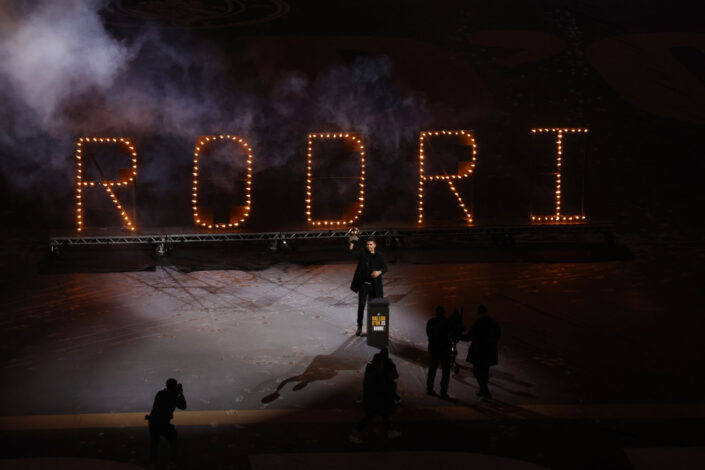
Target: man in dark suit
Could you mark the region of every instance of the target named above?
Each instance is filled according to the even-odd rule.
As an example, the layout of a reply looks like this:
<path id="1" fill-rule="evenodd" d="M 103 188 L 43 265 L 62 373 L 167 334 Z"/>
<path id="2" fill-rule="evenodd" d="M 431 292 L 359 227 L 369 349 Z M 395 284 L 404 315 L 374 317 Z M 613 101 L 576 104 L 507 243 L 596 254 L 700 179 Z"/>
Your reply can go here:
<path id="1" fill-rule="evenodd" d="M 429 366 L 427 380 L 427 393 L 435 396 L 434 385 L 437 368 L 440 362 L 442 372 L 441 385 L 440 390 L 441 394 L 441 398 L 448 399 L 448 388 L 450 377 L 450 372 L 453 346 L 452 337 L 451 325 L 445 314 L 444 306 L 438 306 L 436 309 L 436 316 L 427 321 L 426 329 L 428 340 Z"/>
<path id="2" fill-rule="evenodd" d="M 349 240 L 349 254 L 358 260 L 357 266 L 355 272 L 350 288 L 358 294 L 357 330 L 355 335 L 360 336 L 362 329 L 365 305 L 368 298 L 376 298 L 383 297 L 382 275 L 387 271 L 386 261 L 384 255 L 376 250 L 376 240 L 372 237 L 367 238 L 365 245 L 365 249 L 360 249 L 356 247 L 359 232 L 352 231 Z"/>
<path id="3" fill-rule="evenodd" d="M 484 399 L 490 399 L 491 395 L 488 386 L 490 366 L 498 364 L 498 355 L 497 344 L 501 335 L 501 331 L 497 321 L 489 316 L 487 309 L 484 305 L 478 305 L 478 317 L 467 334 L 462 336 L 462 339 L 472 341 L 468 350 L 467 361 L 473 364 L 473 372 L 479 386 L 478 396 Z"/>

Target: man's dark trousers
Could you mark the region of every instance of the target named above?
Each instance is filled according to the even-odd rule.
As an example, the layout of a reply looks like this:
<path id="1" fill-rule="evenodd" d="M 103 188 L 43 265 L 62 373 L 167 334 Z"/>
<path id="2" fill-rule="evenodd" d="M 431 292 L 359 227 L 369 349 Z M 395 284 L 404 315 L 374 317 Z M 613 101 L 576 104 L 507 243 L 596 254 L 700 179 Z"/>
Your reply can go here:
<path id="1" fill-rule="evenodd" d="M 440 352 L 429 352 L 429 368 L 427 380 L 427 391 L 431 392 L 433 390 L 436 373 L 439 362 L 442 370 L 441 387 L 441 395 L 447 395 L 450 377 L 451 359 L 452 351 L 444 351 Z"/>
<path id="2" fill-rule="evenodd" d="M 357 326 L 361 328 L 363 324 L 364 311 L 366 303 L 373 290 L 372 283 L 370 282 L 363 282 L 360 284 L 360 288 L 358 292 L 358 307 Z"/>
<path id="3" fill-rule="evenodd" d="M 176 458 L 176 454 L 178 447 L 178 437 L 174 425 L 167 423 L 149 423 L 149 431 L 151 444 L 150 449 L 150 463 L 156 463 L 157 459 L 160 437 L 163 436 L 167 439 L 170 445 L 170 461 L 174 461 Z"/>
<path id="4" fill-rule="evenodd" d="M 490 366 L 481 364 L 473 364 L 473 373 L 478 383 L 480 389 L 479 392 L 484 394 L 489 392 L 488 386 L 489 376 L 489 370 Z"/>

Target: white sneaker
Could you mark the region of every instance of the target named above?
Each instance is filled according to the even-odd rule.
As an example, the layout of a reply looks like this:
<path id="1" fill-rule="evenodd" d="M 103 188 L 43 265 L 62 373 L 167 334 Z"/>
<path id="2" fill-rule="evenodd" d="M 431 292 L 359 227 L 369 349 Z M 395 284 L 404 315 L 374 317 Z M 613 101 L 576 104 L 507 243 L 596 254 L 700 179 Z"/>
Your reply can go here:
<path id="1" fill-rule="evenodd" d="M 357 444 L 362 444 L 362 442 L 363 442 L 359 433 L 355 431 L 354 431 L 349 434 L 348 439 L 351 442 Z"/>
<path id="2" fill-rule="evenodd" d="M 390 439 L 395 439 L 401 437 L 402 433 L 396 430 L 391 430 L 387 432 L 387 438 Z"/>

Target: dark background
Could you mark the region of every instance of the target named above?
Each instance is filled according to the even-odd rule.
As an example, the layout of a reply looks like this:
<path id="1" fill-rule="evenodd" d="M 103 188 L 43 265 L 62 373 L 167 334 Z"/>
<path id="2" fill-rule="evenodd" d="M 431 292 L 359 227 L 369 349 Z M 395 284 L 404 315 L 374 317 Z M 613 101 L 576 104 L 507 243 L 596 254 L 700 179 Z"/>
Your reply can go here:
<path id="1" fill-rule="evenodd" d="M 223 133 L 242 135 L 254 148 L 253 208 L 247 230 L 273 230 L 304 226 L 306 134 L 323 131 L 362 132 L 367 150 L 366 205 L 362 224 L 414 224 L 416 216 L 419 131 L 438 129 L 469 129 L 475 132 L 479 152 L 475 175 L 458 186 L 464 198 L 474 208 L 475 224 L 526 224 L 530 214 L 552 214 L 553 178 L 540 174 L 554 162 L 555 142 L 550 134 L 531 135 L 532 127 L 587 127 L 591 133 L 565 137 L 564 213 L 583 204 L 589 222 L 612 222 L 618 231 L 638 233 L 659 240 L 701 237 L 703 125 L 705 118 L 705 33 L 689 2 L 638 6 L 604 1 L 478 2 L 257 1 L 253 2 L 155 2 L 118 1 L 94 5 L 108 39 L 128 49 L 118 74 L 87 89 L 77 85 L 62 96 L 47 125 L 30 112 L 11 83 L 4 88 L 1 191 L 2 213 L 9 226 L 70 234 L 74 226 L 73 151 L 79 136 L 128 136 L 136 139 L 139 155 L 138 181 L 134 192 L 137 227 L 191 227 L 191 173 L 193 147 L 198 136 Z M 435 208 L 436 224 L 461 222 L 461 213 L 444 184 L 428 184 L 427 210 Z M 315 200 L 322 215 L 335 216 L 350 191 L 323 179 L 317 183 Z M 356 176 L 356 156 L 337 154 L 314 156 L 320 174 Z M 455 172 L 459 151 L 441 146 L 434 156 L 444 171 Z M 89 226 L 121 232 L 118 220 L 104 214 L 86 219 Z M 222 200 L 237 202 L 243 193 L 236 183 L 222 191 Z M 96 189 L 93 203 L 110 213 L 109 201 Z M 39 9 L 14 5 L 14 10 L 32 15 Z M 212 174 L 232 170 L 209 168 Z M 578 185 L 584 180 L 584 200 Z"/>

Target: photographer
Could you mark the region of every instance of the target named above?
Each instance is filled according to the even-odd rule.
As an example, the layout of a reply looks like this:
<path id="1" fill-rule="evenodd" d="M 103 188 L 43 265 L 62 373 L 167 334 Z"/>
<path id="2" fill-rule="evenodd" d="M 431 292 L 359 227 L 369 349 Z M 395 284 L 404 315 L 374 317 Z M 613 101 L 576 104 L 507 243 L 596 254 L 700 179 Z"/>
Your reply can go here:
<path id="1" fill-rule="evenodd" d="M 182 410 L 186 409 L 186 403 L 183 391 L 182 384 L 178 383 L 176 379 L 171 378 L 166 381 L 166 388 L 158 392 L 155 397 L 151 413 L 145 417 L 149 423 L 150 445 L 150 465 L 156 465 L 160 437 L 163 436 L 170 442 L 170 463 L 169 468 L 176 468 L 174 467 L 178 445 L 178 437 L 175 428 L 171 423 L 174 411 L 177 407 Z"/>

